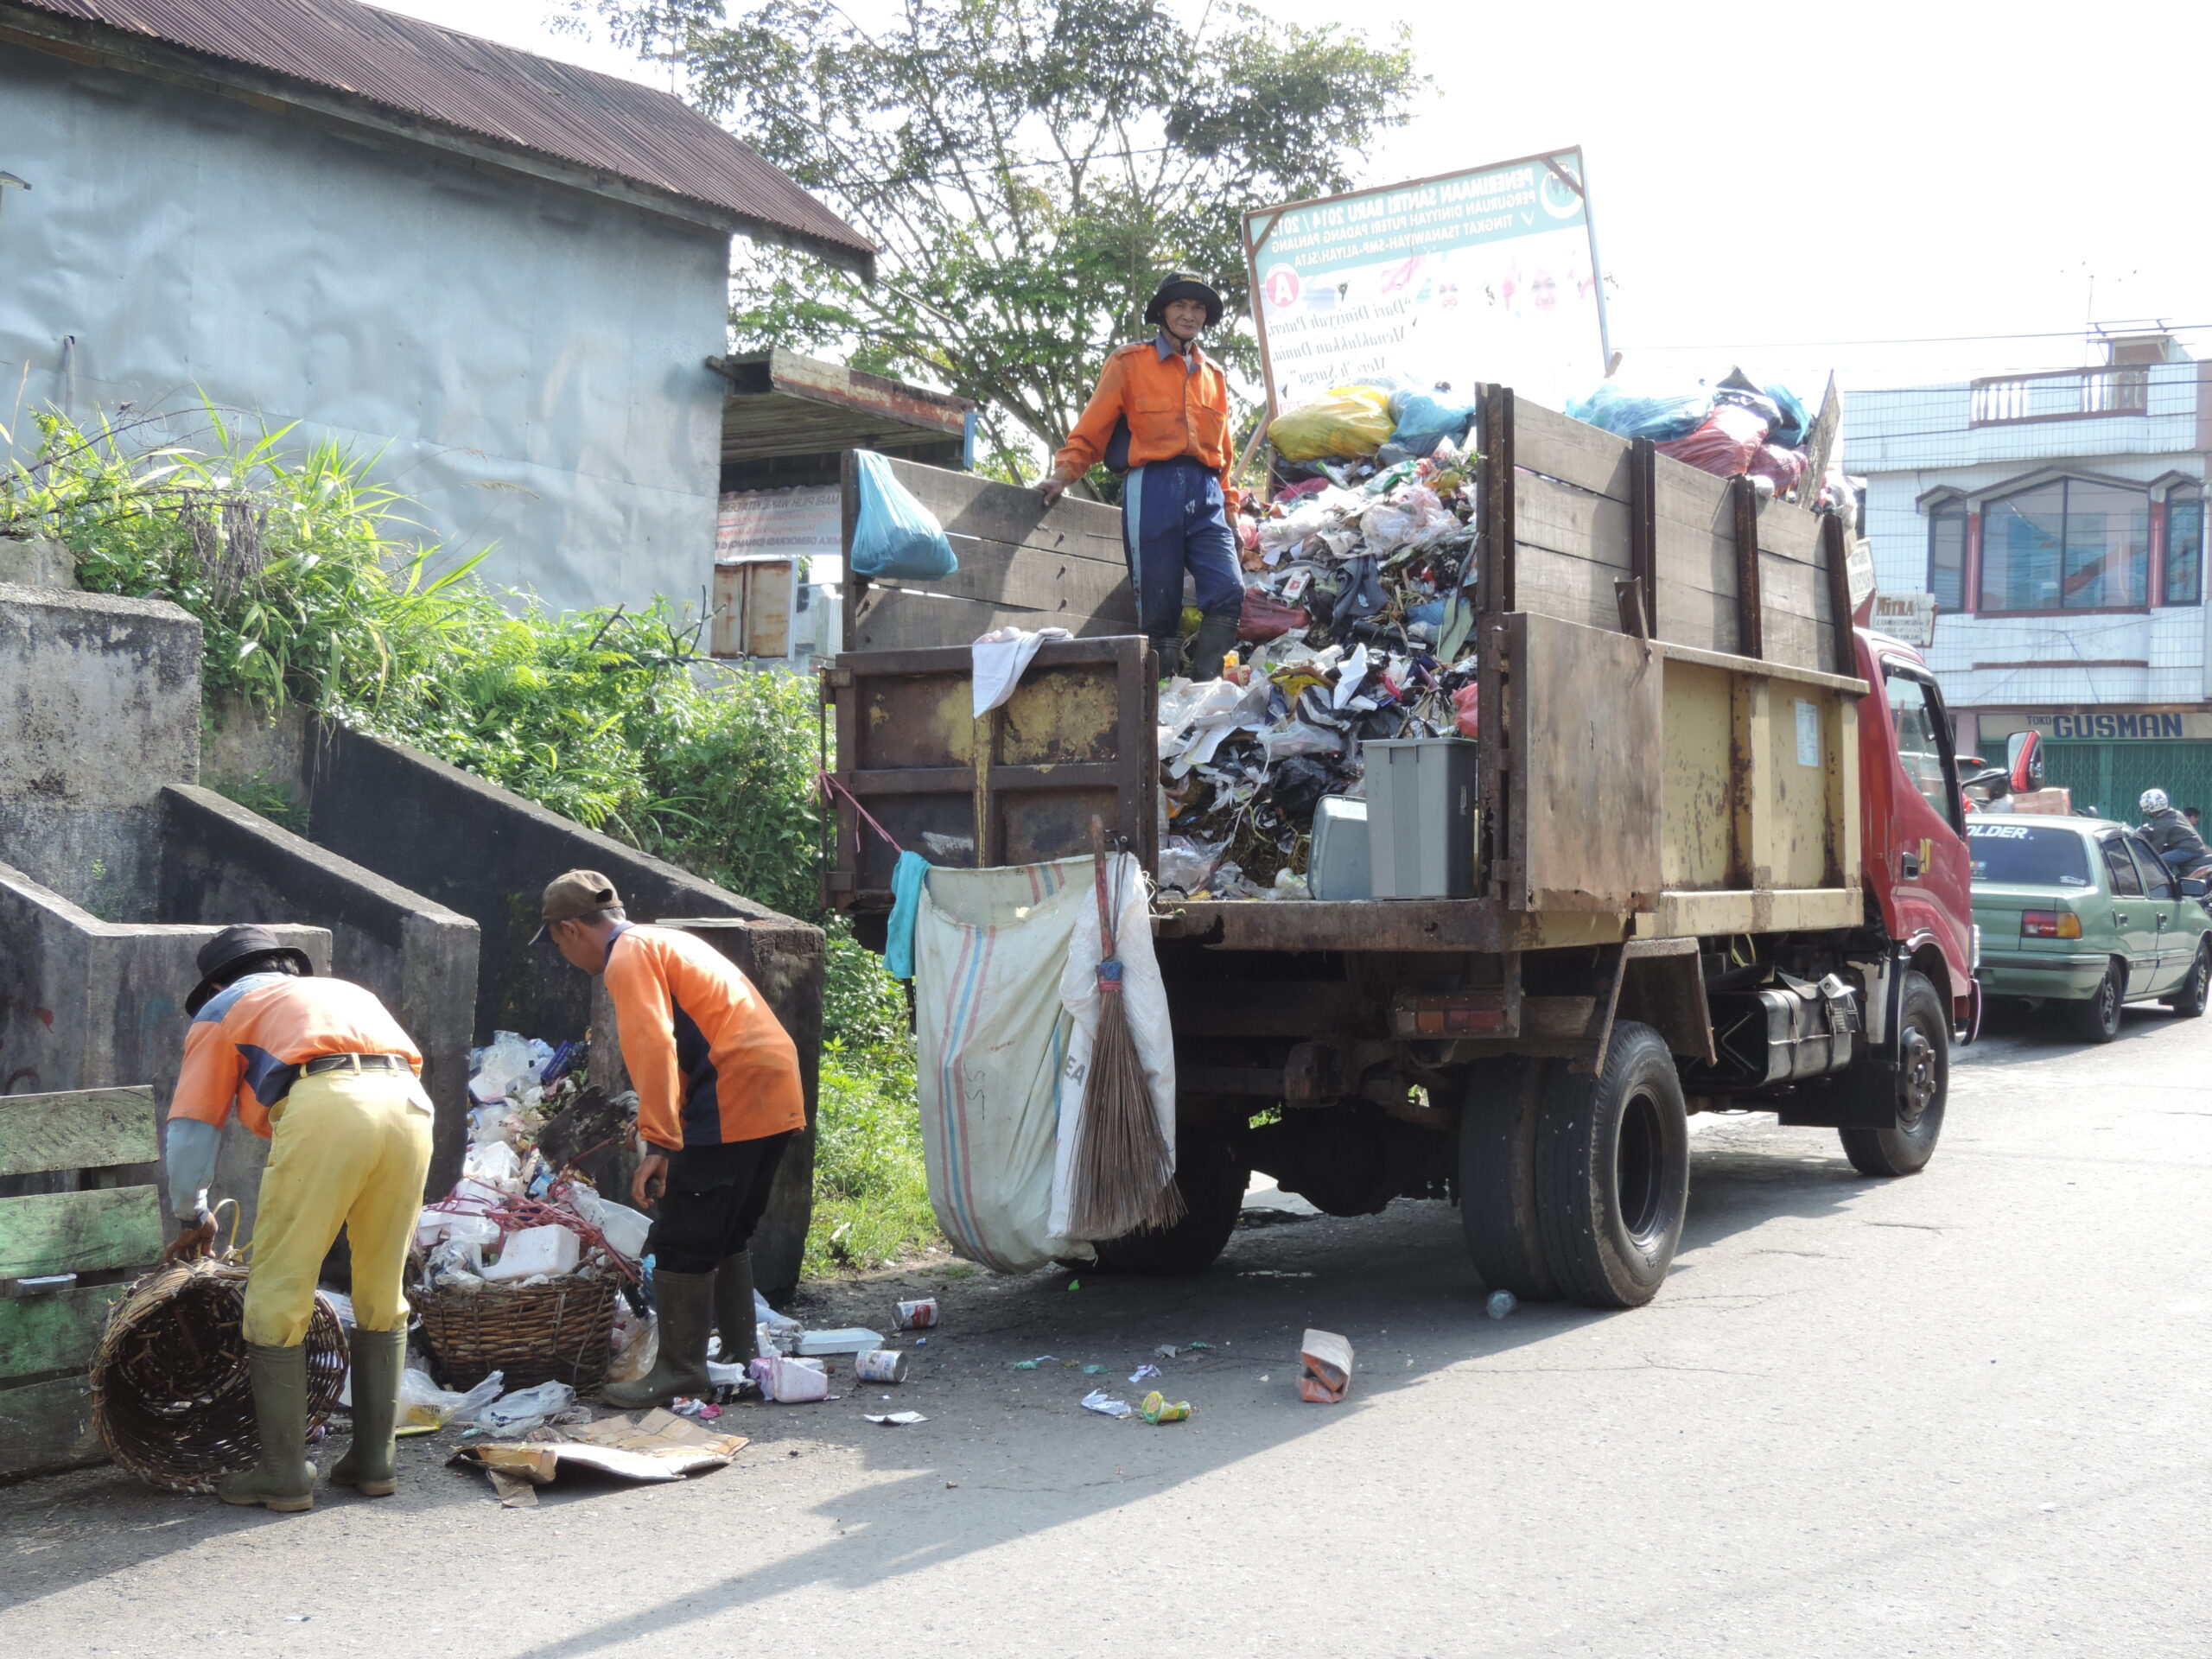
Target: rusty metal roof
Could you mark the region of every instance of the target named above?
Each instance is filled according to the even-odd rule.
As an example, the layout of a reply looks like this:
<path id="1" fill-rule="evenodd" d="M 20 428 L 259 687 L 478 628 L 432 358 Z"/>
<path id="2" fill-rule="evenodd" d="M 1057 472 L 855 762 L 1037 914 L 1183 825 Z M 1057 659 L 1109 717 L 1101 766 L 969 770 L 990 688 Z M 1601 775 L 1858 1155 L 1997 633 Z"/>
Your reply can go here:
<path id="1" fill-rule="evenodd" d="M 478 139 L 619 178 L 648 194 L 673 197 L 730 227 L 804 246 L 849 266 L 872 269 L 874 248 L 864 238 L 760 155 L 669 93 L 347 0 L 7 0 L 0 13 L 40 12 L 79 26 L 65 32 L 82 41 L 106 30 L 263 71 Z"/>

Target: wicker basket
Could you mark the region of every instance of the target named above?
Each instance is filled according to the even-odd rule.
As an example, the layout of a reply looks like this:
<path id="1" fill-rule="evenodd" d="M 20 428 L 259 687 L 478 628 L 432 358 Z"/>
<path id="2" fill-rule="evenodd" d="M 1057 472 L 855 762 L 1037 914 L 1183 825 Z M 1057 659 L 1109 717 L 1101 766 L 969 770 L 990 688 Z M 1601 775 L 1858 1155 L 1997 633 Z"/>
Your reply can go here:
<path id="1" fill-rule="evenodd" d="M 243 1263 L 208 1258 L 164 1265 L 131 1284 L 111 1314 L 90 1375 L 96 1428 L 118 1465 L 157 1486 L 186 1492 L 210 1492 L 219 1480 L 257 1461 L 258 1444 L 242 1319 L 248 1268 Z M 310 1442 L 336 1408 L 347 1371 L 348 1351 L 343 1327 L 331 1302 L 317 1294 L 307 1338 Z"/>
<path id="2" fill-rule="evenodd" d="M 559 1279 L 528 1287 L 487 1285 L 480 1289 L 416 1291 L 410 1298 L 422 1319 L 423 1330 L 447 1388 L 465 1391 L 495 1370 L 503 1371 L 505 1389 L 528 1388 L 550 1380 L 567 1382 L 587 1393 L 603 1383 L 608 1368 L 618 1280 L 611 1276 Z"/>

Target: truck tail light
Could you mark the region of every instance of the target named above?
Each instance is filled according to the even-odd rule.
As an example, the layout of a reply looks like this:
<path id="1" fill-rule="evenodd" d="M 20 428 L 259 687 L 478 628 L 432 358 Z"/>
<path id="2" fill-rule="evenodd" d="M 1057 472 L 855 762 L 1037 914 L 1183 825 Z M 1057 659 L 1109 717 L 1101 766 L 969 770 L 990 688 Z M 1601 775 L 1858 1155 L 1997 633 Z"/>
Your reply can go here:
<path id="1" fill-rule="evenodd" d="M 2021 937 L 2027 938 L 2062 939 L 2078 939 L 2082 936 L 2079 916 L 2069 911 L 2030 911 L 2022 912 Z"/>
<path id="2" fill-rule="evenodd" d="M 1402 1039 L 1442 1038 L 1503 1033 L 1507 1027 L 1503 992 L 1398 995 L 1393 1003 L 1393 1026 L 1395 1035 Z"/>

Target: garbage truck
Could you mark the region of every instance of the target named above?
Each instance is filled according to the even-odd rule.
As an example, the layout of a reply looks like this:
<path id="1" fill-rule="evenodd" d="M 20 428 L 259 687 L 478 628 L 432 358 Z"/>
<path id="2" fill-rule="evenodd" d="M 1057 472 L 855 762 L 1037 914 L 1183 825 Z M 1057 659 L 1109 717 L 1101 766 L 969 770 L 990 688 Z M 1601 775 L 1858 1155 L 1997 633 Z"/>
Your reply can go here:
<path id="1" fill-rule="evenodd" d="M 1846 525 L 1487 385 L 1478 397 L 1473 634 L 1483 720 L 1471 762 L 1421 834 L 1465 874 L 1462 891 L 1417 899 L 1221 900 L 1162 894 L 1152 918 L 1175 1036 L 1179 1224 L 1096 1243 L 1103 1267 L 1162 1275 L 1203 1270 L 1226 1245 L 1255 1169 L 1333 1216 L 1374 1214 L 1401 1196 L 1456 1200 L 1471 1263 L 1488 1288 L 1612 1308 L 1643 1304 L 1665 1280 L 1684 1224 L 1692 1113 L 1752 1111 L 1838 1131 L 1850 1163 L 1870 1177 L 1909 1176 L 1929 1162 L 1943 1124 L 1950 1051 L 1979 1025 L 1969 862 L 1951 724 L 1935 677 L 1911 646 L 1855 625 Z M 897 461 L 898 477 L 945 525 L 961 569 L 925 583 L 848 582 L 843 647 L 822 675 L 838 806 L 823 849 L 826 897 L 868 940 L 883 938 L 896 842 L 943 865 L 1012 865 L 1087 853 L 1096 817 L 1151 867 L 1162 835 L 1154 664 L 1136 625 L 1112 509 Z M 1010 702 L 979 718 L 971 711 L 969 642 L 1002 625 L 1070 631 L 1040 648 Z M 847 546 L 856 494 L 847 460 Z"/>

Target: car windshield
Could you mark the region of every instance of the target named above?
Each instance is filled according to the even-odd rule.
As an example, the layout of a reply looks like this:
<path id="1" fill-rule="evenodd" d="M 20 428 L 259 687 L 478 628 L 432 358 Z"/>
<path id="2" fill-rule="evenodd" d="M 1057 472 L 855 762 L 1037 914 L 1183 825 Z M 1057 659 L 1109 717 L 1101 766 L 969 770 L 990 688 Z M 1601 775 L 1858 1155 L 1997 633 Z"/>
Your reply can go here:
<path id="1" fill-rule="evenodd" d="M 2069 830 L 2012 822 L 1970 821 L 1967 827 L 1974 880 L 1977 883 L 2088 888 L 2094 885 L 2083 837 Z"/>

